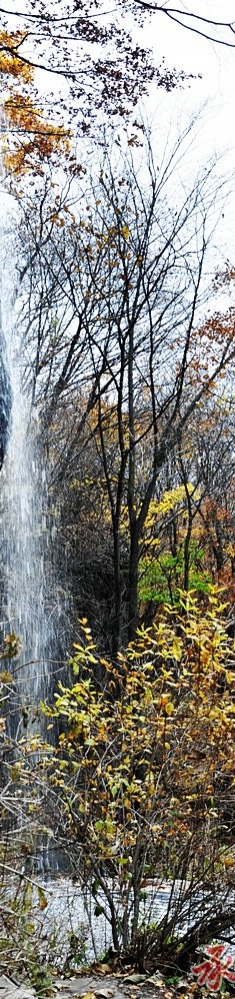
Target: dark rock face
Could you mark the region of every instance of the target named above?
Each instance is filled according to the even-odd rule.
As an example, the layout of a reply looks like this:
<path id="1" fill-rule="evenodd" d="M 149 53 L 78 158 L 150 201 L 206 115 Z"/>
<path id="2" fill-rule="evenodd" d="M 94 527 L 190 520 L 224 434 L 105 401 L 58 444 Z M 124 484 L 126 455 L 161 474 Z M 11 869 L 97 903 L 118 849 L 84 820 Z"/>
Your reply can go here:
<path id="1" fill-rule="evenodd" d="M 12 397 L 10 379 L 8 374 L 4 355 L 5 353 L 3 341 L 0 332 L 0 470 L 2 467 L 4 458 L 10 433 Z"/>

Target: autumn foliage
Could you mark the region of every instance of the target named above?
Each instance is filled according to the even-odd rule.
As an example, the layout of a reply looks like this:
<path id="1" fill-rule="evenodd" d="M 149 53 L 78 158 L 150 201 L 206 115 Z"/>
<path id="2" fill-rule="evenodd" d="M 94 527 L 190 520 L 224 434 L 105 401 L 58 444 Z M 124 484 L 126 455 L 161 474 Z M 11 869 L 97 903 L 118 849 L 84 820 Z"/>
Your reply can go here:
<path id="1" fill-rule="evenodd" d="M 53 162 L 61 151 L 68 154 L 69 146 L 69 130 L 47 121 L 42 111 L 34 103 L 31 96 L 34 79 L 34 68 L 20 56 L 20 48 L 27 34 L 19 31 L 9 34 L 4 31 L 0 31 L 0 79 L 7 80 L 8 84 L 8 92 L 2 103 L 2 114 L 5 126 L 3 132 L 2 152 L 5 171 L 11 176 L 24 174 L 30 171 L 35 175 L 43 175 L 47 161 Z M 15 81 L 21 86 L 20 90 L 15 87 Z M 30 94 L 27 89 L 27 85 L 31 85 Z"/>
<path id="2" fill-rule="evenodd" d="M 34 69 L 20 57 L 20 48 L 24 40 L 27 36 L 27 32 L 21 31 L 17 31 L 10 34 L 5 31 L 0 31 L 0 74 L 4 76 L 9 76 L 16 79 L 20 79 L 23 84 L 32 82 L 34 75 Z"/>
<path id="3" fill-rule="evenodd" d="M 7 132 L 3 147 L 4 163 L 7 173 L 20 175 L 30 170 L 37 175 L 43 174 L 47 160 L 53 161 L 58 156 L 61 149 L 68 152 L 69 148 L 69 133 L 60 126 L 56 126 L 46 121 L 40 109 L 35 108 L 30 97 L 16 92 L 5 101 L 4 109 L 5 119 L 7 123 Z"/>
<path id="4" fill-rule="evenodd" d="M 60 842 L 69 844 L 69 854 L 78 879 L 91 880 L 97 913 L 105 910 L 111 924 L 114 948 L 132 949 L 141 962 L 141 946 L 150 962 L 169 951 L 177 951 L 177 960 L 182 963 L 198 943 L 209 941 L 215 933 L 215 893 L 224 877 L 222 926 L 231 921 L 229 890 L 234 870 L 233 833 L 235 818 L 234 772 L 235 710 L 235 680 L 233 644 L 228 642 L 223 622 L 224 606 L 216 589 L 211 588 L 205 607 L 191 594 L 181 596 L 181 613 L 166 608 L 153 628 L 140 631 L 135 642 L 113 663 L 97 653 L 86 622 L 81 622 L 83 639 L 74 646 L 73 679 L 70 688 L 59 684 L 54 707 L 45 709 L 49 718 L 56 718 L 65 723 L 54 758 L 50 763 L 49 784 Z M 151 932 L 149 914 L 146 927 L 143 903 L 145 886 L 152 883 L 157 893 L 162 883 L 170 880 L 172 888 L 167 914 Z M 204 916 L 200 913 L 198 895 L 202 889 L 206 900 Z M 190 906 L 190 930 L 185 928 L 185 910 Z"/>
<path id="5" fill-rule="evenodd" d="M 14 863 L 13 874 L 27 883 L 27 867 L 47 840 L 67 858 L 70 872 L 90 898 L 95 918 L 104 915 L 110 927 L 110 941 L 116 952 L 142 969 L 193 966 L 199 982 L 217 990 L 222 979 L 235 980 L 222 945 L 212 943 L 224 930 L 235 927 L 234 883 L 235 779 L 235 661 L 234 657 L 235 557 L 234 485 L 235 481 L 234 396 L 230 381 L 235 355 L 235 308 L 220 313 L 212 303 L 203 321 L 199 295 L 207 245 L 207 227 L 219 190 L 209 166 L 172 206 L 172 175 L 184 158 L 190 126 L 160 168 L 148 140 L 145 165 L 135 168 L 136 145 L 144 150 L 144 125 L 134 121 L 124 149 L 118 136 L 113 156 L 102 131 L 103 159 L 90 178 L 70 147 L 72 132 L 45 115 L 37 97 L 33 65 L 22 54 L 28 33 L 0 31 L 0 81 L 2 85 L 2 153 L 6 182 L 20 200 L 21 218 L 14 245 L 19 241 L 17 334 L 21 339 L 24 388 L 31 398 L 32 426 L 47 457 L 46 480 L 51 491 L 43 529 L 58 575 L 58 595 L 46 598 L 48 620 L 63 604 L 61 679 L 57 686 L 58 652 L 50 663 L 50 702 L 33 708 L 18 697 L 22 676 L 16 665 L 14 686 L 8 668 L 1 675 L 3 760 L 3 836 L 0 845 L 0 865 Z M 98 60 L 91 70 L 88 124 L 83 117 L 78 79 L 72 79 L 65 46 L 65 74 L 77 98 L 83 133 L 89 132 L 92 100 L 105 113 L 117 103 L 117 112 L 124 120 L 130 98 L 134 106 L 151 78 L 170 90 L 183 76 L 148 69 L 145 50 L 126 48 L 120 33 L 114 35 L 126 59 L 124 76 L 114 60 Z M 114 37 L 111 27 L 108 35 L 80 14 L 73 30 L 90 44 L 111 42 Z M 211 286 L 215 294 L 234 280 L 234 269 L 227 264 Z M 18 636 L 8 633 L 0 660 L 18 655 Z M 68 666 L 64 649 L 75 626 L 78 635 Z M 23 883 L 26 932 L 33 893 Z M 14 845 L 7 841 L 13 801 L 16 832 Z M 158 913 L 159 890 L 168 890 L 165 911 Z M 46 15 L 48 47 L 57 41 Z M 5 940 L 10 938 L 14 922 L 6 913 Z M 41 886 L 37 894 L 40 913 L 47 905 Z M 195 951 L 203 944 L 206 958 L 198 963 Z M 138 66 L 143 68 L 135 94 L 131 82 L 138 77 Z M 72 597 L 66 622 L 68 590 Z M 41 741 L 47 725 L 48 742 Z"/>

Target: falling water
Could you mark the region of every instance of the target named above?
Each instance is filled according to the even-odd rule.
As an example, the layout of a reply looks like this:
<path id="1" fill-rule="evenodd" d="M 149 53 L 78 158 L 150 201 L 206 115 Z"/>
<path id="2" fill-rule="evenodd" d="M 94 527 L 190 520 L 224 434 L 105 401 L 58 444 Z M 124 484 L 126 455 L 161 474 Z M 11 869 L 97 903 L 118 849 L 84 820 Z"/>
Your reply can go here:
<path id="1" fill-rule="evenodd" d="M 5 455 L 0 477 L 2 553 L 3 575 L 1 583 L 2 595 L 2 635 L 13 634 L 20 639 L 20 656 L 12 660 L 11 667 L 14 679 L 13 710 L 11 705 L 11 734 L 20 733 L 22 729 L 43 734 L 45 730 L 43 716 L 40 712 L 40 701 L 47 698 L 52 688 L 53 666 L 56 671 L 55 652 L 56 646 L 55 623 L 60 616 L 60 611 L 51 559 L 50 530 L 46 477 L 37 443 L 40 429 L 36 417 L 32 415 L 29 400 L 22 390 L 22 372 L 21 347 L 13 330 L 8 295 L 7 306 L 3 304 L 0 331 L 0 457 Z"/>
<path id="2" fill-rule="evenodd" d="M 42 504 L 42 485 L 34 453 L 32 429 L 29 420 L 28 406 L 20 391 L 17 369 L 13 367 L 12 388 L 12 427 L 7 456 L 5 460 L 5 499 L 7 496 L 6 576 L 5 592 L 6 604 L 6 618 L 9 631 L 19 636 L 22 646 L 20 669 L 17 661 L 18 686 L 21 690 L 25 715 L 30 704 L 34 707 L 47 692 L 48 680 L 48 665 L 46 655 L 48 647 L 48 629 L 45 611 L 45 590 L 44 561 L 42 551 L 42 533 L 45 526 Z"/>

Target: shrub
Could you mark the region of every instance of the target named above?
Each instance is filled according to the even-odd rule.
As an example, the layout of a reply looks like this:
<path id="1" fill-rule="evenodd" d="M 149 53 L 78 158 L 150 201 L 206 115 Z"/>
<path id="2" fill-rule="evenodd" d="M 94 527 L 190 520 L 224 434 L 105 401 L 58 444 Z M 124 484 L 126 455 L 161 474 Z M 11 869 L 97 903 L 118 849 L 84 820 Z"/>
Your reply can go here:
<path id="1" fill-rule="evenodd" d="M 70 687 L 59 684 L 54 708 L 45 707 L 46 715 L 64 720 L 64 729 L 48 769 L 48 808 L 52 807 L 59 842 L 69 853 L 72 867 L 83 884 L 90 884 L 96 916 L 104 912 L 110 924 L 114 948 L 134 957 L 140 967 L 157 963 L 186 965 L 200 942 L 206 943 L 235 922 L 235 907 L 230 895 L 234 872 L 233 833 L 235 822 L 234 776 L 235 698 L 234 653 L 223 626 L 223 607 L 216 589 L 211 587 L 204 610 L 193 594 L 181 597 L 182 614 L 167 608 L 153 627 L 139 632 L 136 640 L 113 663 L 96 652 L 86 621 L 80 622 L 84 640 L 74 646 L 73 681 Z M 170 886 L 164 915 L 156 916 L 157 894 L 165 881 Z M 104 678 L 102 689 L 98 681 L 102 673 Z"/>

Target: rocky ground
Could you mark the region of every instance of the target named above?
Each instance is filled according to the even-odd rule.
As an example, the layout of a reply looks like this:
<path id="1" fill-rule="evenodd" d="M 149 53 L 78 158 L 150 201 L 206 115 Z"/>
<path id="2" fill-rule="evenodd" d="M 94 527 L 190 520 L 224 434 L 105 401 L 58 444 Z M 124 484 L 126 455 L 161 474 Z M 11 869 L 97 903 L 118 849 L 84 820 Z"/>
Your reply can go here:
<path id="1" fill-rule="evenodd" d="M 77 975 L 70 978 L 55 978 L 50 993 L 52 999 L 180 999 L 192 997 L 197 988 L 194 983 L 182 980 L 175 988 L 168 987 L 158 973 L 150 977 L 133 973 L 129 975 L 112 975 L 100 976 L 92 973 Z M 14 984 L 7 976 L 3 975 L 0 978 L 0 999 L 35 999 L 36 993 L 34 989 Z"/>

